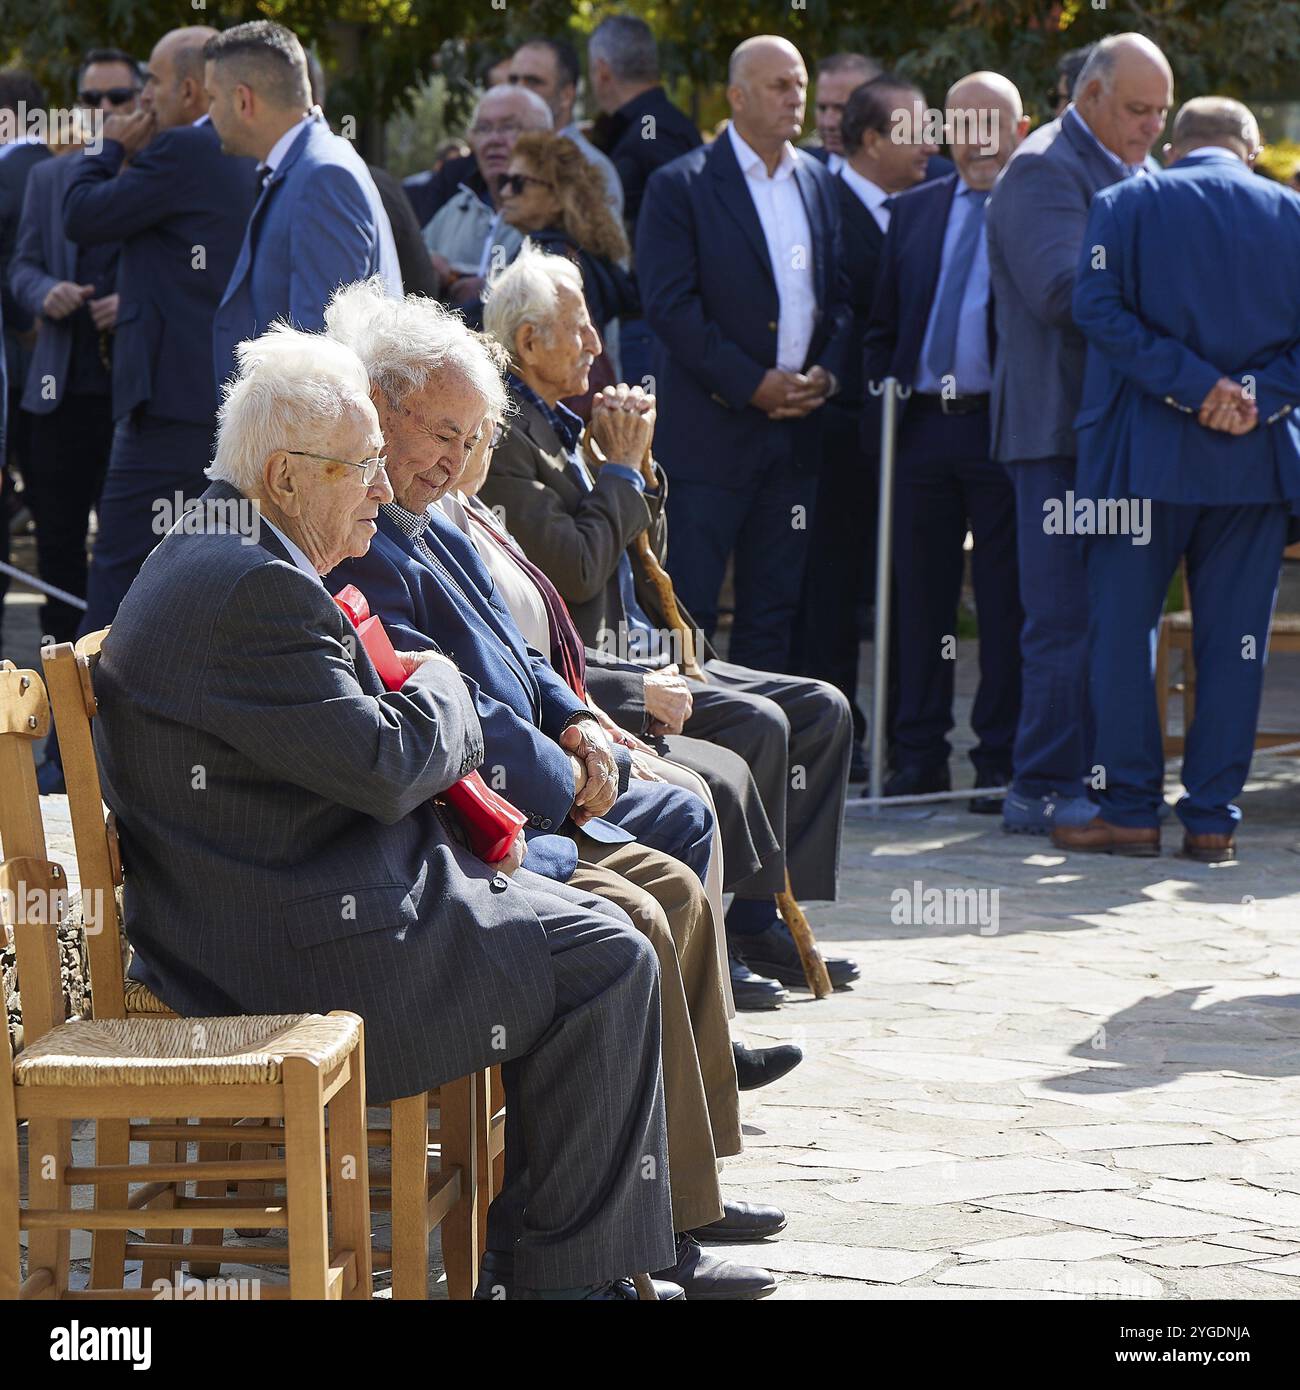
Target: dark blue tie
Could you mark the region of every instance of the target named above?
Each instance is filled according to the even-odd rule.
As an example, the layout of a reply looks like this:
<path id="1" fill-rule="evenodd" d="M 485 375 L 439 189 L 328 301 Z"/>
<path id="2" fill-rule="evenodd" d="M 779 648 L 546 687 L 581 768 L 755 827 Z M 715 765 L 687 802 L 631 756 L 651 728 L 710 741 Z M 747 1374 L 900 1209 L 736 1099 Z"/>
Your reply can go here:
<path id="1" fill-rule="evenodd" d="M 955 361 L 961 307 L 983 225 L 987 191 L 968 189 L 960 194 L 972 203 L 953 248 L 936 306 L 926 365 L 938 380 L 951 374 Z"/>

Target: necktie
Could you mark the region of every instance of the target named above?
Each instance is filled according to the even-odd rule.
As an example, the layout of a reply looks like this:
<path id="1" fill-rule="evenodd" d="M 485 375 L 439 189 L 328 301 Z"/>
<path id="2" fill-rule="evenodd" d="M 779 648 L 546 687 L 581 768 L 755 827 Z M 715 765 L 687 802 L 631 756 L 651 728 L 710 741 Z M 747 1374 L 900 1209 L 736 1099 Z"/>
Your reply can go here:
<path id="1" fill-rule="evenodd" d="M 983 228 L 987 191 L 965 190 L 961 196 L 970 200 L 971 205 L 953 248 L 935 308 L 926 365 L 937 379 L 951 374 L 955 360 L 961 307 L 977 247 L 978 238 Z"/>
<path id="2" fill-rule="evenodd" d="M 258 188 L 259 192 L 264 189 L 273 172 L 272 167 L 268 165 L 259 165 L 256 170 L 258 182 Z"/>

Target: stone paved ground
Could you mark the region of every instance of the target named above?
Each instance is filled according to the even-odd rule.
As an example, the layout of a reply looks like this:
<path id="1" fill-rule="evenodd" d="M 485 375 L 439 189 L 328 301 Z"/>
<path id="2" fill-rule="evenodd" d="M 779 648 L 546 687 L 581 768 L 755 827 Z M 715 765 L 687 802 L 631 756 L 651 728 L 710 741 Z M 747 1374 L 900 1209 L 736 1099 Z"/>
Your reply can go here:
<path id="1" fill-rule="evenodd" d="M 782 1273 L 777 1298 L 950 1299 L 1011 1298 L 1290 1298 L 1300 1291 L 1300 761 L 1260 757 L 1245 795 L 1240 865 L 1212 868 L 1176 859 L 1177 831 L 1167 827 L 1165 858 L 1133 861 L 1058 855 L 1045 842 L 1014 838 L 962 809 L 878 820 L 851 808 L 845 840 L 842 901 L 809 913 L 822 941 L 861 962 L 857 987 L 820 1003 L 803 994 L 777 1013 L 742 1015 L 739 1024 L 752 1044 L 798 1040 L 809 1055 L 781 1084 L 744 1098 L 748 1151 L 725 1169 L 729 1193 L 782 1205 L 791 1219 L 782 1238 L 742 1253 Z M 1300 658 L 1280 658 L 1270 670 L 1264 727 L 1300 728 Z M 904 904 L 931 890 L 975 890 L 965 919 L 899 921 Z M 71 857 L 59 802 L 49 802 L 54 853 Z M 973 651 L 965 643 L 958 678 L 963 711 L 969 704 Z"/>

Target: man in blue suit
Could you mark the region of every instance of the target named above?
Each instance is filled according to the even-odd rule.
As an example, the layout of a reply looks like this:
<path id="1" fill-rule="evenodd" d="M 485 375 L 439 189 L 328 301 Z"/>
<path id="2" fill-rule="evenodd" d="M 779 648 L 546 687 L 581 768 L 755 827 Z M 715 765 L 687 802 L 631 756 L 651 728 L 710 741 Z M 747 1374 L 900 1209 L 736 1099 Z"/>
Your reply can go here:
<path id="1" fill-rule="evenodd" d="M 151 54 L 139 112 L 106 118 L 102 150 L 77 161 L 62 198 L 67 238 L 85 248 L 120 242 L 119 307 L 113 357 L 113 447 L 99 509 L 99 529 L 88 582 L 88 608 L 80 630 L 92 631 L 109 624 L 148 552 L 177 517 L 176 496 L 196 497 L 206 489 L 217 403 L 210 372 L 212 321 L 239 251 L 255 188 L 252 160 L 223 158 L 203 87 L 203 47 L 215 30 L 194 26 L 169 32 L 160 39 Z"/>
<path id="2" fill-rule="evenodd" d="M 331 336 L 353 348 L 367 368 L 384 438 L 393 501 L 380 506 L 375 539 L 366 555 L 340 563 L 326 578 L 332 593 L 355 583 L 400 650 L 439 651 L 452 658 L 469 687 L 483 729 L 486 777 L 529 816 L 527 866 L 533 872 L 612 899 L 652 936 L 661 958 L 665 1085 L 680 1277 L 696 1297 L 758 1298 L 773 1287 L 769 1274 L 707 1257 L 685 1232 L 723 1218 L 715 1160 L 741 1151 L 736 1076 L 727 1024 L 716 923 L 700 890 L 712 837 L 712 817 L 698 796 L 658 781 L 630 781 L 626 749 L 612 749 L 587 706 L 538 653 L 527 646 L 472 543 L 434 503 L 456 485 L 481 438 L 504 409 L 505 395 L 494 362 L 457 318 L 426 299 L 389 302 L 374 283 L 349 286 L 332 301 L 325 320 Z"/>
<path id="3" fill-rule="evenodd" d="M 236 263 L 213 323 L 214 365 L 218 389 L 235 368 L 234 349 L 239 342 L 258 335 L 279 318 L 311 332 L 322 328 L 325 305 L 337 286 L 380 274 L 394 297 L 403 293 L 392 231 L 373 180 L 349 141 L 332 133 L 318 109 L 312 107 L 305 51 L 292 31 L 268 21 L 252 21 L 221 32 L 205 45 L 205 84 L 210 103 L 209 113 L 226 154 L 257 158 L 261 186 Z"/>
<path id="4" fill-rule="evenodd" d="M 1173 100 L 1172 71 L 1157 47 L 1140 34 L 1119 34 L 1099 41 L 1078 79 L 1074 102 L 1060 118 L 1035 131 L 1020 145 L 993 188 L 986 213 L 989 261 L 997 337 L 991 405 L 992 456 L 1008 466 L 1016 492 L 1020 587 L 1025 616 L 1022 634 L 1022 705 L 1013 758 L 1014 780 L 1002 813 L 1007 831 L 1044 834 L 1055 825 L 1087 823 L 1097 808 L 1084 792 L 1094 764 L 1092 719 L 1080 673 L 1086 661 L 1088 618 L 1082 540 L 1047 528 L 1046 512 L 1063 506 L 1076 478 L 1074 422 L 1082 384 L 1084 343 L 1070 313 L 1075 273 L 1091 198 L 1098 189 L 1157 168 L 1148 156 Z"/>
<path id="5" fill-rule="evenodd" d="M 673 484 L 667 504 L 674 543 L 676 588 L 708 635 L 716 627 L 719 595 L 728 559 L 734 556 L 736 608 L 728 657 L 747 666 L 788 673 L 821 452 L 820 408 L 838 387 L 850 324 L 835 182 L 824 166 L 792 146 L 804 119 L 808 76 L 798 51 L 784 38 L 761 36 L 744 41 L 732 54 L 727 94 L 733 121 L 713 144 L 681 157 L 650 176 L 638 225 L 636 258 L 646 319 L 657 338 L 658 452 Z"/>
<path id="6" fill-rule="evenodd" d="M 900 687 L 895 730 L 896 770 L 884 788 L 889 796 L 949 790 L 957 609 L 965 566 L 962 542 L 969 528 L 974 537 L 972 569 L 980 629 L 980 681 L 970 719 L 978 741 L 971 753 L 977 788 L 1000 786 L 1008 780 L 1020 698 L 1020 608 L 1015 539 L 1015 498 L 1004 468 L 989 456 L 988 410 L 993 354 L 984 214 L 989 191 L 1028 127 L 1018 91 L 1003 75 L 976 71 L 953 85 L 946 98 L 948 137 L 958 172 L 894 197 L 865 345 L 863 375 L 871 383 L 893 375 L 911 395 L 902 401 L 898 441 L 894 571 L 898 597 Z M 880 397 L 868 396 L 868 444 L 875 442 Z M 996 798 L 976 796 L 972 811 L 997 814 L 1002 808 Z"/>
<path id="7" fill-rule="evenodd" d="M 1239 809 L 1232 803 L 1247 777 L 1254 746 L 1267 641 L 1289 511 L 1300 502 L 1300 203 L 1291 192 L 1250 172 L 1260 141 L 1254 116 L 1237 101 L 1207 96 L 1184 104 L 1174 126 L 1172 168 L 1101 192 L 1092 203 L 1073 302 L 1075 319 L 1088 341 L 1087 371 L 1080 413 L 1076 519 L 1089 518 L 1079 501 L 1096 505 L 1086 529 L 1090 616 L 1090 685 L 1098 722 L 1097 761 L 1104 772 L 1099 814 L 1089 825 L 1055 830 L 1052 840 L 1060 848 L 1138 855 L 1159 854 L 1164 755 L 1154 699 L 1153 650 L 1165 596 L 1180 556 L 1185 556 L 1195 631 L 1198 700 L 1183 763 L 1183 855 L 1210 864 L 1234 859 Z"/>

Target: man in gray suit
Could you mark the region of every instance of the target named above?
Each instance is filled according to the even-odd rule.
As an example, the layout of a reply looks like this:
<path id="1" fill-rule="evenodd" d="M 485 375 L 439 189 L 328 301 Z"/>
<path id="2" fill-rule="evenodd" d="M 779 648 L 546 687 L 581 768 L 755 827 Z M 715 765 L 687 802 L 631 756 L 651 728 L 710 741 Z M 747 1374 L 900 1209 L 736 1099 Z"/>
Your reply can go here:
<path id="1" fill-rule="evenodd" d="M 1020 145 L 995 186 L 985 213 L 997 337 L 991 416 L 993 457 L 1007 465 L 1016 493 L 1020 586 L 1025 615 L 1022 636 L 1022 702 L 1014 750 L 1014 779 L 1003 810 L 1005 829 L 1032 834 L 1091 821 L 1097 808 L 1084 792 L 1094 750 L 1086 687 L 1088 617 L 1082 538 L 1049 523 L 1053 513 L 1071 517 L 1076 461 L 1074 421 L 1081 399 L 1085 343 L 1071 316 L 1074 284 L 1091 199 L 1096 190 L 1156 167 L 1148 158 L 1173 99 L 1172 73 L 1160 49 L 1137 33 L 1110 36 L 1097 43 L 1077 81 L 1073 102 L 1058 119 L 1034 132 Z"/>
<path id="2" fill-rule="evenodd" d="M 367 1084 L 376 1100 L 407 1096 L 500 1061 L 526 1199 L 518 1204 L 515 1297 L 621 1299 L 635 1296 L 623 1276 L 674 1262 L 661 1068 L 658 965 L 652 948 L 617 908 L 522 869 L 523 839 L 495 869 L 468 852 L 452 815 L 434 799 L 482 761 L 483 739 L 471 696 L 454 664 L 435 652 L 401 654 L 407 682 L 389 693 L 319 576 L 370 545 L 380 504 L 391 500 L 366 372 L 351 349 L 280 326 L 238 349 L 239 370 L 222 407 L 211 489 L 149 555 L 104 644 L 95 735 L 106 800 L 118 817 L 126 863 L 126 928 L 137 953 L 132 972 L 182 1015 L 356 1010 L 367 1024 Z"/>

